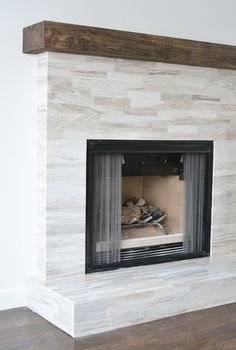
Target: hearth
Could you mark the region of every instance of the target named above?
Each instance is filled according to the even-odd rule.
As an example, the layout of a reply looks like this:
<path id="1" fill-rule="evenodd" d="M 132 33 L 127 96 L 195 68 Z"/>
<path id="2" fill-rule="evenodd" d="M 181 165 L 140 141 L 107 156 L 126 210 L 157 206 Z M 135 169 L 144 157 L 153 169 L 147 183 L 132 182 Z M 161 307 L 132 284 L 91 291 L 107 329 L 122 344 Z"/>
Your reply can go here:
<path id="1" fill-rule="evenodd" d="M 213 141 L 158 141 L 114 140 L 87 140 L 87 228 L 86 232 L 87 244 L 87 272 L 91 272 L 110 269 L 156 263 L 191 258 L 208 256 L 210 251 L 211 200 L 212 180 Z"/>

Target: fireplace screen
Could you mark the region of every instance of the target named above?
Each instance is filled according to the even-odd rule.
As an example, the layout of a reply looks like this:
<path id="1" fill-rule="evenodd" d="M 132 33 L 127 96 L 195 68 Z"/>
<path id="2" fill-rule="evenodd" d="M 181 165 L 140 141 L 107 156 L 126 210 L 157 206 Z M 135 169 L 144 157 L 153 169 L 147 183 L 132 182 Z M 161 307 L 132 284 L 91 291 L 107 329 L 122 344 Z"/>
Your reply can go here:
<path id="1" fill-rule="evenodd" d="M 87 247 L 86 256 L 87 272 L 162 262 L 197 257 L 208 256 L 210 251 L 211 200 L 213 141 L 155 141 L 89 140 L 87 150 L 87 199 L 86 228 Z"/>

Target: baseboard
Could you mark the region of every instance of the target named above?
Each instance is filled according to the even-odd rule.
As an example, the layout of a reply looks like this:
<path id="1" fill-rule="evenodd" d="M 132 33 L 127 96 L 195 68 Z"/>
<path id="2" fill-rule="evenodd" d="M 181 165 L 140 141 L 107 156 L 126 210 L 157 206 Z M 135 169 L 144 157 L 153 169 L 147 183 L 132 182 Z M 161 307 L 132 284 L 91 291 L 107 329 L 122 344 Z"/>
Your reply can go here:
<path id="1" fill-rule="evenodd" d="M 14 308 L 19 307 L 26 306 L 26 298 L 25 287 L 20 287 L 16 288 L 6 289 L 0 290 L 0 310 L 2 310 Z"/>

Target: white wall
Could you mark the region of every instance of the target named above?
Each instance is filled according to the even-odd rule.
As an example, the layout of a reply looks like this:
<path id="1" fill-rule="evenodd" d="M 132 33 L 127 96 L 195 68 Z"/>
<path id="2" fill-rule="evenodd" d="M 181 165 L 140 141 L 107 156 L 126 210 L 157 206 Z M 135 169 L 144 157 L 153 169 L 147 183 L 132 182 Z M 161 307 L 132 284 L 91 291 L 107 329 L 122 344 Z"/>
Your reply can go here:
<path id="1" fill-rule="evenodd" d="M 0 0 L 0 41 L 1 45 L 0 64 L 0 100 L 1 104 L 0 115 L 0 157 L 1 161 L 0 184 L 0 309 L 25 305 L 24 288 L 25 277 L 34 271 L 34 248 L 36 203 L 35 188 L 36 139 L 36 76 L 35 69 L 36 57 L 32 55 L 25 55 L 21 54 L 22 38 L 22 28 L 29 25 L 45 19 L 59 21 L 149 33 L 200 40 L 224 43 L 236 45 L 236 23 L 235 19 L 236 5 L 235 0 L 115 0 Z"/>

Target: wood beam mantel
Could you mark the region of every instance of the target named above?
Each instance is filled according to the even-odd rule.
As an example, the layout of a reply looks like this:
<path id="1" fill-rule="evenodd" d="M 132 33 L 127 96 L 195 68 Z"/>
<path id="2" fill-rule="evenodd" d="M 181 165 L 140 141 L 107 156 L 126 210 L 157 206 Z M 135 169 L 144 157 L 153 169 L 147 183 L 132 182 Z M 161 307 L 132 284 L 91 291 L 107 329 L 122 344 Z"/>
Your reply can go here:
<path id="1" fill-rule="evenodd" d="M 231 69 L 236 69 L 236 46 L 218 44 L 167 37 L 147 34 L 100 28 L 70 24 L 47 21 L 43 21 L 23 29 L 23 52 L 26 53 L 36 54 L 48 51 L 74 54 L 99 56 L 117 58 L 141 60 L 198 66 Z"/>

